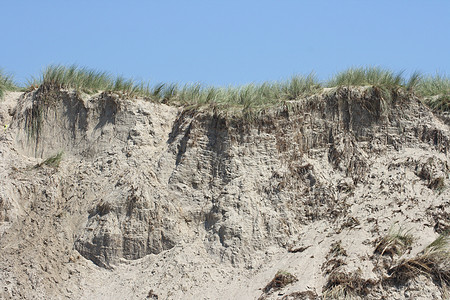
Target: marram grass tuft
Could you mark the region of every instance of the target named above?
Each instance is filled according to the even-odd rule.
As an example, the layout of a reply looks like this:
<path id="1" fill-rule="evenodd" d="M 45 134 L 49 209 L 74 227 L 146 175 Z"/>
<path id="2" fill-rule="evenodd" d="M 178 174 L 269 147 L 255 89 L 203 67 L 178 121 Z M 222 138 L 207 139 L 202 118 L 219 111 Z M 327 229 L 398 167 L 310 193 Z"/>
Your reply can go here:
<path id="1" fill-rule="evenodd" d="M 15 84 L 13 78 L 13 76 L 4 72 L 1 68 L 0 71 L 0 100 L 3 99 L 5 92 L 9 91 L 13 91 L 18 90 L 18 88 Z"/>

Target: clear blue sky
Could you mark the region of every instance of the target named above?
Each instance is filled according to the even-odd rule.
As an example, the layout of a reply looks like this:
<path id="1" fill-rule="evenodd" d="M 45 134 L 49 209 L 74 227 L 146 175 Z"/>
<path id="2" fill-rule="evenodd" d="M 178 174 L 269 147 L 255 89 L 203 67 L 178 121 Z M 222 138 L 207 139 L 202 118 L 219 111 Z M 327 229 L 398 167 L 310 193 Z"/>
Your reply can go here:
<path id="1" fill-rule="evenodd" d="M 37 75 L 48 64 L 76 64 L 144 80 L 171 82 L 201 82 L 206 84 L 225 85 L 284 79 L 293 74 L 307 74 L 314 71 L 320 79 L 326 79 L 331 75 L 350 66 L 374 65 L 409 72 L 417 70 L 434 75 L 436 71 L 450 75 L 450 0 L 407 0 L 347 1 L 343 0 L 315 1 L 286 0 L 216 1 L 212 0 L 166 1 L 95 1 L 44 1 L 1 0 L 0 26 L 3 31 L 0 37 L 0 67 L 14 74 L 19 82 L 24 82 L 31 75 Z"/>

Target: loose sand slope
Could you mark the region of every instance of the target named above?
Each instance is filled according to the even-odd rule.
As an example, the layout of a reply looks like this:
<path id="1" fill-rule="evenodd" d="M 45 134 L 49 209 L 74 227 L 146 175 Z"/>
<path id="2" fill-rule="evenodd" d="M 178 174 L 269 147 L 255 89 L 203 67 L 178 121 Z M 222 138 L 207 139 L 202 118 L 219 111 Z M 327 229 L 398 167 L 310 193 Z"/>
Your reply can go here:
<path id="1" fill-rule="evenodd" d="M 449 154 L 450 128 L 411 95 L 399 95 L 392 101 L 386 101 L 372 88 L 331 90 L 265 113 L 251 120 L 196 110 L 187 110 L 148 102 L 141 99 L 125 100 L 114 94 L 81 95 L 75 92 L 42 87 L 30 93 L 10 93 L 0 104 L 0 222 L 0 298 L 15 299 L 305 299 L 352 296 L 370 299 L 441 299 L 449 296 L 445 291 L 449 271 L 448 251 L 431 272 L 405 272 L 405 259 L 418 257 L 424 248 L 450 228 Z M 392 243 L 379 243 L 388 235 L 400 232 Z M 62 151 L 61 163 L 45 160 Z M 401 239 L 409 234 L 414 237 L 408 242 Z"/>

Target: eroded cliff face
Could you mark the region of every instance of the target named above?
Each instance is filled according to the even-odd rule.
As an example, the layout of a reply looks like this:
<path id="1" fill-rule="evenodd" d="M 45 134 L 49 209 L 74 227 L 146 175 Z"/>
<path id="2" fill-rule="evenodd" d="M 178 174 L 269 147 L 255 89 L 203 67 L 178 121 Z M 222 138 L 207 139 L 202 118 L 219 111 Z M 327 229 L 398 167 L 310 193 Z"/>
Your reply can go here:
<path id="1" fill-rule="evenodd" d="M 325 295 L 339 297 L 347 293 L 374 300 L 383 297 L 437 299 L 444 297 L 445 283 L 425 274 L 413 279 L 393 280 L 393 267 L 401 261 L 400 255 L 375 251 L 380 240 L 394 227 L 408 229 L 416 238 L 401 258 L 414 257 L 441 233 L 449 230 L 449 128 L 414 96 L 400 93 L 387 100 L 376 88 L 358 88 L 330 90 L 248 118 L 217 113 L 204 109 L 188 110 L 148 102 L 142 99 L 127 100 L 114 93 L 101 93 L 91 96 L 44 86 L 33 92 L 12 94 L 2 103 L 1 120 L 11 125 L 1 133 L 0 148 L 2 174 L 0 194 L 1 247 L 0 260 L 1 297 L 8 298 L 141 299 L 145 298 L 172 299 L 312 299 Z M 280 269 L 299 279 L 280 289 L 265 288 Z M 43 161 L 61 151 L 65 152 L 58 167 L 47 166 Z"/>

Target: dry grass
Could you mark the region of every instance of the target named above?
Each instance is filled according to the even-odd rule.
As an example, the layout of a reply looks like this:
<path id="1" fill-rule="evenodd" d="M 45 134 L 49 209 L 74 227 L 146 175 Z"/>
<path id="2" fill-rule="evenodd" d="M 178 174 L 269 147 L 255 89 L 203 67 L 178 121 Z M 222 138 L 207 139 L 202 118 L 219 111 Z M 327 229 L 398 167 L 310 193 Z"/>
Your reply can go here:
<path id="1" fill-rule="evenodd" d="M 275 291 L 281 289 L 289 284 L 290 284 L 298 280 L 295 276 L 285 271 L 284 271 L 279 270 L 276 274 L 272 280 L 265 286 L 263 290 L 266 294 L 272 291 Z"/>
<path id="2" fill-rule="evenodd" d="M 300 300 L 316 300 L 321 299 L 317 294 L 316 292 L 309 290 L 308 291 L 296 292 L 290 293 L 292 294 L 285 295 L 280 299 L 283 300 L 295 300 L 293 299 Z"/>
<path id="3" fill-rule="evenodd" d="M 356 272 L 352 272 L 351 274 L 339 271 L 339 269 L 337 269 L 330 274 L 322 295 L 323 299 L 360 299 L 360 297 L 369 294 L 370 290 L 377 282 L 369 280 L 364 280 L 361 276 L 361 269 Z"/>
<path id="4" fill-rule="evenodd" d="M 449 232 L 442 234 L 432 243 L 428 246 L 419 254 L 416 257 L 402 260 L 396 265 L 389 270 L 391 276 L 391 280 L 393 280 L 397 283 L 403 283 L 422 274 L 431 278 L 442 287 L 446 287 L 450 285 L 450 239 Z"/>
<path id="5" fill-rule="evenodd" d="M 394 254 L 400 256 L 404 254 L 407 249 L 409 249 L 414 241 L 414 236 L 408 231 L 402 228 L 396 229 L 391 228 L 386 236 L 382 238 L 380 242 L 378 243 L 374 252 L 381 255 L 387 255 L 394 258 Z"/>
<path id="6" fill-rule="evenodd" d="M 333 243 L 332 242 L 330 250 L 327 256 L 327 258 L 329 258 L 339 256 L 347 256 L 347 252 L 346 251 L 342 246 L 341 241 L 338 241 Z"/>
<path id="7" fill-rule="evenodd" d="M 111 203 L 106 201 L 102 200 L 97 205 L 95 209 L 95 213 L 99 215 L 100 216 L 106 215 L 107 214 L 111 211 L 112 207 Z"/>

